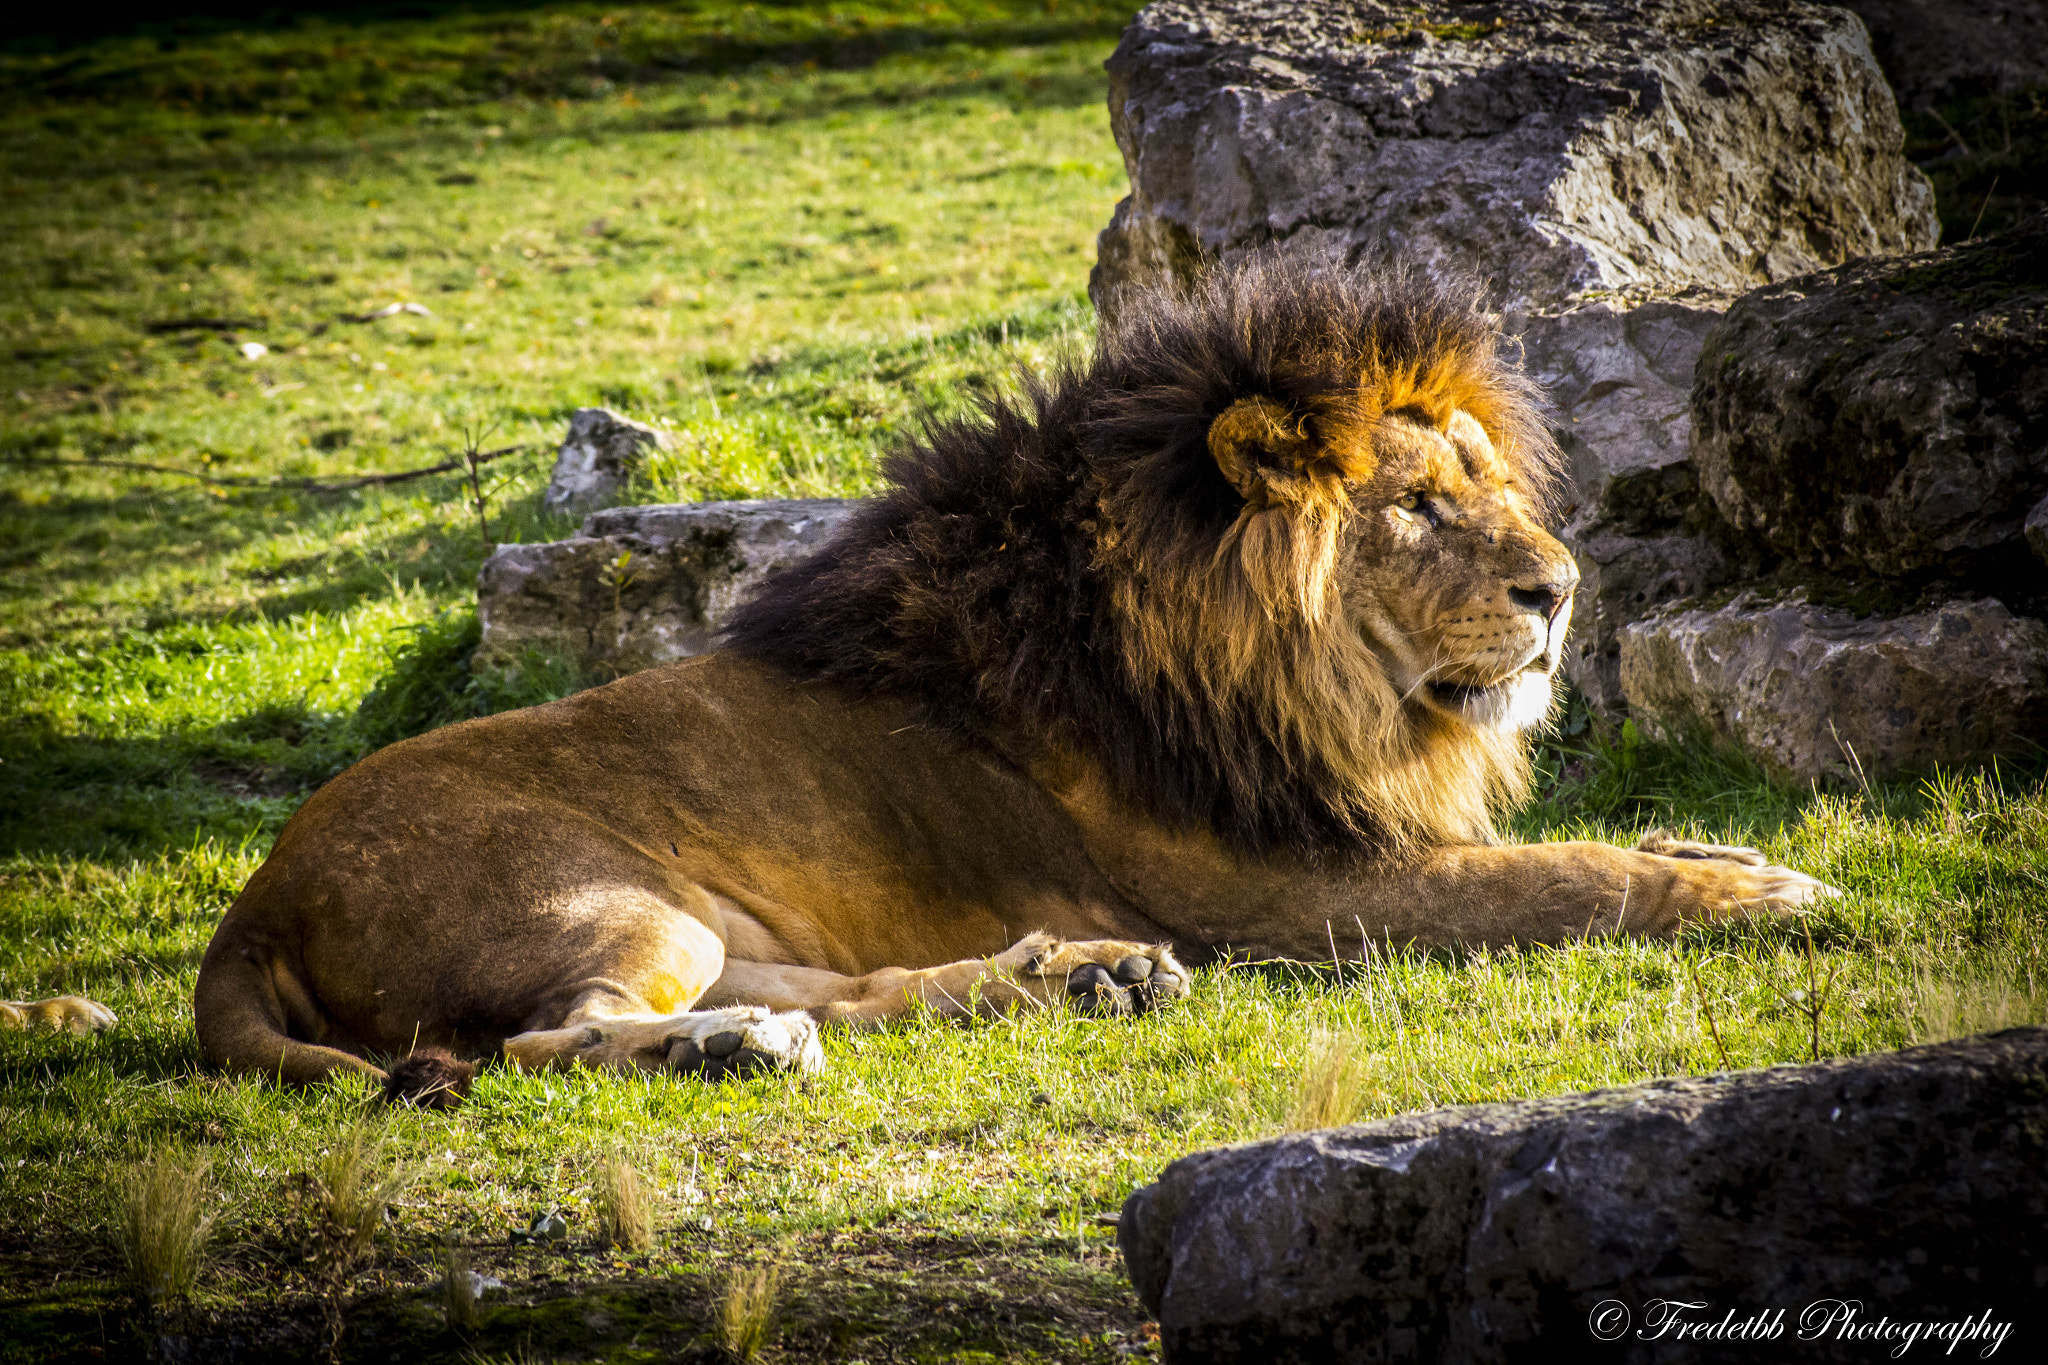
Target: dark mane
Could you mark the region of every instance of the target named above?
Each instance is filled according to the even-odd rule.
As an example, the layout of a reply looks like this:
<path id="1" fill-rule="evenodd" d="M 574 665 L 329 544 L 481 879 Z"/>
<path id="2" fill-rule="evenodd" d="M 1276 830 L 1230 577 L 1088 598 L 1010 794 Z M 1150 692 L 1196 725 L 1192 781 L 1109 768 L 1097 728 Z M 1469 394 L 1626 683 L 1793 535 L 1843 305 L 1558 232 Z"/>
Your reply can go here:
<path id="1" fill-rule="evenodd" d="M 1454 401 L 1480 421 L 1526 486 L 1552 487 L 1554 455 L 1519 376 L 1497 360 L 1495 334 L 1467 297 L 1410 272 L 1341 270 L 1265 259 L 1211 274 L 1188 291 L 1126 295 L 1088 361 L 1024 380 L 1020 396 L 986 400 L 975 418 L 935 421 L 885 465 L 894 488 L 862 509 L 829 547 L 769 580 L 727 627 L 729 647 L 773 664 L 795 679 L 915 698 L 934 724 L 1018 751 L 1046 741 L 1094 759 L 1118 795 L 1174 828 L 1208 827 L 1241 851 L 1315 856 L 1386 849 L 1417 836 L 1291 723 L 1281 688 L 1211 685 L 1203 658 L 1145 666 L 1134 634 L 1179 635 L 1132 619 L 1132 602 L 1153 602 L 1193 632 L 1229 624 L 1212 579 L 1246 504 L 1208 453 L 1210 423 L 1239 399 L 1259 394 L 1295 411 L 1337 400 L 1389 409 L 1414 401 Z M 1420 734 L 1400 743 L 1438 745 L 1442 736 Z M 1302 648 L 1276 634 L 1273 650 Z"/>

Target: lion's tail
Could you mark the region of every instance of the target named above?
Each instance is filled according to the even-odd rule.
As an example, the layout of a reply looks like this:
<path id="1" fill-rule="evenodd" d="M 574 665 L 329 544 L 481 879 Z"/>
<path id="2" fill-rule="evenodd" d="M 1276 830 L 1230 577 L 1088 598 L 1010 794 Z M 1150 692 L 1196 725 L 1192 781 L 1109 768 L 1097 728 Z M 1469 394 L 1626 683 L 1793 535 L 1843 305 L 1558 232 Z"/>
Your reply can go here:
<path id="1" fill-rule="evenodd" d="M 303 1032 L 316 1025 L 322 1014 L 308 987 L 280 956 L 268 950 L 238 941 L 239 936 L 225 931 L 216 935 L 203 960 L 194 996 L 195 1021 L 200 1049 L 209 1062 L 235 1073 L 269 1076 L 285 1083 L 310 1084 L 338 1069 L 355 1071 L 381 1081 L 385 1073 L 359 1057 L 336 1048 L 300 1041 L 286 1033 L 290 1023 L 299 1023 Z"/>

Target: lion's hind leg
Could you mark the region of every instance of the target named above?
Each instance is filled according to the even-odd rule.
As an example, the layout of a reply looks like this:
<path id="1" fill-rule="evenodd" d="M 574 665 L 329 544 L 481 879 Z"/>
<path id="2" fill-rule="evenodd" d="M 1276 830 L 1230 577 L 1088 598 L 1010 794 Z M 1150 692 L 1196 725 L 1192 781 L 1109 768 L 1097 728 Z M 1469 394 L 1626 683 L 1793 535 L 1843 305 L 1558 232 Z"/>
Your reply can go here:
<path id="1" fill-rule="evenodd" d="M 20 1029 L 38 1027 L 70 1032 L 82 1036 L 107 1031 L 118 1021 L 114 1012 L 97 1002 L 78 996 L 61 996 L 35 1001 L 0 1001 L 0 1028 Z"/>
<path id="2" fill-rule="evenodd" d="M 581 1065 L 624 1071 L 662 1071 L 714 1080 L 763 1070 L 814 1073 L 824 1066 L 816 1021 L 802 1011 L 775 1012 L 755 1005 L 666 1015 L 592 1017 L 557 1029 L 530 1031 L 505 1040 L 506 1057 L 525 1069 L 550 1069 Z"/>

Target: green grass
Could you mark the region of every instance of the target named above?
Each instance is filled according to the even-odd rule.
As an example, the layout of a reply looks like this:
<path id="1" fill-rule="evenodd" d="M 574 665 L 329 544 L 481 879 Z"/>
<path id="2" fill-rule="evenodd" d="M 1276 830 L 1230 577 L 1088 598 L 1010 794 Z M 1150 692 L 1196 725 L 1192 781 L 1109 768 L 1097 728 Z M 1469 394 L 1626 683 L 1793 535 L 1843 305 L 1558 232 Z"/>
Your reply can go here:
<path id="1" fill-rule="evenodd" d="M 207 1075 L 192 1040 L 189 993 L 210 930 L 307 790 L 367 751 L 425 727 L 566 692 L 581 681 L 546 659 L 507 679 L 468 675 L 481 536 L 452 476 L 346 495 L 230 490 L 75 463 L 121 459 L 246 476 L 339 475 L 433 464 L 478 428 L 531 449 L 494 467 L 493 537 L 543 539 L 569 529 L 536 511 L 551 442 L 571 408 L 601 401 L 673 427 L 679 443 L 634 492 L 648 499 L 868 491 L 880 449 L 925 405 L 947 409 L 1089 335 L 1084 276 L 1122 181 L 1099 72 L 1122 13 L 1085 4 L 752 6 L 547 7 L 251 29 L 207 25 L 0 52 L 0 952 L 0 996 L 91 993 L 123 1019 L 102 1039 L 0 1033 L 0 1360 L 134 1355 L 149 1331 L 318 1359 L 337 1320 L 345 1359 L 664 1359 L 717 1337 L 729 1286 L 779 1267 L 781 1296 L 764 1359 L 1113 1361 L 1144 1350 L 1143 1321 L 1099 1216 L 1180 1153 L 1281 1130 L 1322 1038 L 1354 1047 L 1338 1107 L 1362 1117 L 1616 1083 L 1808 1057 L 1815 1039 L 1793 993 L 1832 970 L 1817 1037 L 1829 1057 L 2044 1017 L 2048 788 L 2032 769 L 1824 795 L 1773 788 L 1738 760 L 1574 731 L 1550 748 L 1519 834 L 1631 839 L 1656 822 L 1753 842 L 1847 890 L 1798 932 L 1732 928 L 1679 941 L 1205 971 L 1188 1003 L 1130 1024 L 1038 1015 L 962 1028 L 927 1020 L 828 1041 L 824 1076 L 718 1084 L 486 1071 L 457 1115 L 388 1114 L 373 1165 L 412 1176 L 367 1260 L 332 1274 L 306 1180 L 357 1138 L 368 1091 L 348 1082 L 293 1094 Z M 115 1216 L 127 1173 L 158 1151 L 206 1154 L 214 1234 L 191 1300 L 148 1309 L 123 1289 Z M 607 1157 L 645 1175 L 657 1234 L 641 1253 L 605 1246 L 596 1202 Z M 473 1337 L 444 1327 L 442 1276 L 450 1242 L 510 1289 L 485 1295 Z M 569 1215 L 567 1241 L 512 1247 L 507 1237 L 551 1208 Z M 147 327 L 194 316 L 235 319 L 231 338 Z M 400 299 L 432 309 L 369 325 L 337 319 Z"/>

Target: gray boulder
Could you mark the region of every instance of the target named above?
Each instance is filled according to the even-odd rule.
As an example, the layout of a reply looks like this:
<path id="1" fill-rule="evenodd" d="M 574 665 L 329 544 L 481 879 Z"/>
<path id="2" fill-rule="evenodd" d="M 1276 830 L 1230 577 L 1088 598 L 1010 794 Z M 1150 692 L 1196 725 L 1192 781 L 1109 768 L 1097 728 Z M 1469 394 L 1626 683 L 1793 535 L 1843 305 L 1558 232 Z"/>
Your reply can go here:
<path id="1" fill-rule="evenodd" d="M 829 540 L 857 504 L 843 499 L 745 501 L 623 507 L 588 516 L 577 536 L 561 542 L 501 545 L 478 575 L 478 603 L 482 634 L 476 662 L 483 669 L 515 663 L 528 649 L 573 659 L 591 676 L 614 676 L 708 652 L 723 621 L 753 587 L 773 571 L 795 563 Z"/>
<path id="2" fill-rule="evenodd" d="M 2048 1029 L 2027 1028 L 1951 1043 L 1809 1065 L 1677 1080 L 1554 1099 L 1454 1108 L 1190 1155 L 1126 1201 L 1118 1236 L 1139 1299 L 1157 1317 L 1168 1362 L 1309 1362 L 1803 1359 L 1861 1362 L 1896 1353 L 1900 1338 L 1844 1334 L 1845 1299 L 1860 1323 L 1972 1323 L 1960 1358 L 2038 1338 L 2048 1222 Z M 1777 1338 L 1719 1334 L 1688 1340 L 1671 1333 L 1672 1303 L 1683 1323 L 1737 1325 L 1781 1313 Z M 1938 1336 L 1918 1342 L 1930 1354 L 1949 1344 Z"/>
<path id="3" fill-rule="evenodd" d="M 1705 343 L 1691 399 L 1693 452 L 1702 485 L 1728 521 L 1794 561 L 1892 577 L 1935 573 L 1972 580 L 2002 592 L 2048 587 L 2024 540 L 2024 519 L 2048 491 L 2048 213 L 2007 233 L 1900 260 L 1865 261 L 1751 293 L 1736 303 Z"/>
<path id="4" fill-rule="evenodd" d="M 1923 613 L 1865 618 L 1808 604 L 1798 596 L 1767 603 L 1746 592 L 1719 609 L 1668 607 L 1621 630 L 1620 677 L 1630 710 L 1655 733 L 1683 741 L 1701 733 L 1737 743 L 1777 775 L 1803 783 L 1815 779 L 1851 784 L 1899 772 L 2025 751 L 2048 736 L 2048 624 L 2014 615 L 1995 599 L 1953 601 Z"/>
<path id="5" fill-rule="evenodd" d="M 1805 0 L 1521 0 L 1412 4 L 1373 0 L 1161 0 L 1138 13 L 1110 60 L 1110 118 L 1132 186 L 1100 240 L 1091 290 L 1102 307 L 1126 284 L 1277 242 L 1368 255 L 1391 249 L 1436 268 L 1484 278 L 1507 309 L 1542 314 L 1605 296 L 1635 299 L 1704 286 L 1734 293 L 1863 255 L 1929 248 L 1938 236 L 1929 184 L 1906 160 L 1894 101 L 1853 15 Z"/>
<path id="6" fill-rule="evenodd" d="M 668 445 L 666 434 L 601 407 L 574 410 L 542 502 L 546 510 L 560 512 L 587 510 L 614 501 L 623 491 L 648 451 Z"/>

